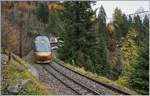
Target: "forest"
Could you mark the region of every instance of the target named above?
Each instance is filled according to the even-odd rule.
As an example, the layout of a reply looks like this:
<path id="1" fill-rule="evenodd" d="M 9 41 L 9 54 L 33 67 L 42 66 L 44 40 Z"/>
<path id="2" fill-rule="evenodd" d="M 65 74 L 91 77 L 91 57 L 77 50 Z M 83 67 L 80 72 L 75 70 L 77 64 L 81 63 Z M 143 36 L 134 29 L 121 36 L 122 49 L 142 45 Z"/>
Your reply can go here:
<path id="1" fill-rule="evenodd" d="M 134 90 L 140 94 L 149 94 L 149 18 L 146 14 L 143 20 L 138 14 L 133 16 L 127 15 L 123 13 L 121 9 L 117 8 L 114 10 L 113 17 L 113 21 L 108 23 L 106 22 L 107 16 L 105 9 L 102 4 L 99 9 L 93 10 L 91 6 L 97 2 L 89 1 L 85 2 L 81 1 L 69 1 L 63 2 L 55 1 L 50 1 L 40 2 L 32 1 L 21 2 L 15 1 L 13 2 L 2 2 L 2 9 L 1 7 L 2 14 L 1 18 L 2 22 L 1 26 L 2 30 L 1 31 L 2 49 L 6 49 L 11 51 L 21 57 L 26 56 L 33 46 L 33 41 L 36 36 L 41 35 L 46 35 L 49 37 L 53 36 L 58 37 L 61 42 L 59 44 L 61 45 L 57 51 L 58 55 L 58 58 L 72 65 L 75 65 L 83 68 L 100 76 L 103 76 L 112 80 L 116 81 L 120 81 L 122 85 L 130 88 Z M 98 10 L 98 15 L 95 14 Z"/>

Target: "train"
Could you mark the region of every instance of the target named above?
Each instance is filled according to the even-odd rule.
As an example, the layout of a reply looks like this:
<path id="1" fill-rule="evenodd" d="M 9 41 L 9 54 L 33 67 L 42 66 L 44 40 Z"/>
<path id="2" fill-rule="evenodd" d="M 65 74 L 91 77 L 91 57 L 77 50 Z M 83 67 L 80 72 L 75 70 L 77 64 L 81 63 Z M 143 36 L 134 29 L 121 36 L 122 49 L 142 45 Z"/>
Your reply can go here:
<path id="1" fill-rule="evenodd" d="M 44 63 L 42 64 L 47 63 L 51 63 L 54 57 L 53 56 L 53 55 L 50 42 L 47 36 L 37 36 L 36 38 L 35 36 L 34 45 L 34 53 L 33 51 L 35 59 L 35 63 L 41 63 L 39 64 Z"/>

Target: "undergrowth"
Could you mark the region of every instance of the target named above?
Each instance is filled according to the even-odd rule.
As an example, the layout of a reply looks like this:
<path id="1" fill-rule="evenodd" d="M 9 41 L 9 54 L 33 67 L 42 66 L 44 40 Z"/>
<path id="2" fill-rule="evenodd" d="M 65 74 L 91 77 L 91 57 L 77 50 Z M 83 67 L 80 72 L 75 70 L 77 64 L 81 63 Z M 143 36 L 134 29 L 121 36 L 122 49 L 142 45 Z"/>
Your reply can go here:
<path id="1" fill-rule="evenodd" d="M 26 85 L 24 89 L 19 92 L 18 95 L 46 95 L 51 94 L 48 90 L 48 88 L 43 85 L 42 84 L 42 83 L 28 72 L 28 71 L 24 66 L 25 63 L 26 65 L 26 62 L 17 56 L 16 57 L 20 62 L 19 64 L 16 60 L 12 59 L 9 61 L 4 69 L 2 69 L 2 76 L 7 79 L 3 82 L 6 82 L 2 84 L 2 86 L 1 90 L 2 94 L 6 94 L 7 92 L 7 87 L 13 85 L 15 85 L 16 84 L 22 80 L 30 80 L 30 82 Z"/>

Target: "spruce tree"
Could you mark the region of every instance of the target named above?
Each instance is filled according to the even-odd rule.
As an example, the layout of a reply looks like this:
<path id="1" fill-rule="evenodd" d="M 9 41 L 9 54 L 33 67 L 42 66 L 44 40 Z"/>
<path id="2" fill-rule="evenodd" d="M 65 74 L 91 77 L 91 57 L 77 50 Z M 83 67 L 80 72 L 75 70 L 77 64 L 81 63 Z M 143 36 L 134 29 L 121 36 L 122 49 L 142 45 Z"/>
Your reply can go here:
<path id="1" fill-rule="evenodd" d="M 38 5 L 37 12 L 37 17 L 39 21 L 45 24 L 49 23 L 48 22 L 49 11 L 48 10 L 48 5 L 45 3 L 41 3 Z"/>
<path id="2" fill-rule="evenodd" d="M 127 17 L 124 13 L 123 16 L 123 23 L 121 24 L 122 36 L 125 37 L 128 32 L 129 27 L 129 23 L 127 19 Z"/>
<path id="3" fill-rule="evenodd" d="M 146 95 L 150 94 L 149 93 L 149 31 L 148 33 L 149 27 L 149 21 L 147 17 L 146 15 L 143 21 L 143 30 L 140 34 L 140 46 L 138 46 L 138 50 L 137 54 L 139 55 L 134 56 L 134 57 L 130 62 L 129 61 L 130 65 L 127 72 L 128 81 L 131 87 L 135 89 L 138 93 Z M 138 15 L 137 17 L 135 17 L 136 22 L 135 20 L 134 29 L 135 27 L 137 31 L 142 30 L 141 28 L 137 28 L 137 27 L 141 27 L 140 24 L 141 26 L 141 21 Z M 138 22 L 139 24 L 136 23 Z"/>
<path id="4" fill-rule="evenodd" d="M 121 10 L 117 8 L 116 8 L 113 15 L 114 21 L 113 22 L 115 26 L 116 32 L 115 31 L 116 36 L 116 40 L 119 41 L 122 36 L 122 31 L 121 26 L 123 23 L 123 15 Z"/>
<path id="5" fill-rule="evenodd" d="M 96 59 L 96 66 L 97 70 L 96 68 L 96 73 L 107 76 L 111 73 L 110 72 L 111 68 L 109 63 L 108 62 L 108 54 L 107 43 L 106 45 L 107 41 L 106 26 L 106 14 L 104 9 L 103 6 L 101 6 L 99 11 L 98 18 L 98 36 L 97 34 L 98 42 L 97 55 L 95 59 Z"/>
<path id="6" fill-rule="evenodd" d="M 62 35 L 60 34 L 64 31 L 63 27 L 63 23 L 61 19 L 60 20 L 61 17 L 60 12 L 62 11 L 53 8 L 53 10 L 52 8 L 49 12 L 48 24 L 46 29 L 48 33 L 49 31 L 49 34 L 58 37 L 56 36 Z"/>
<path id="7" fill-rule="evenodd" d="M 141 38 L 143 42 L 147 42 L 150 40 L 148 40 L 149 34 L 149 20 L 146 14 L 143 21 L 143 30 L 141 34 Z M 144 41 L 144 40 L 145 40 L 146 41 Z"/>
<path id="8" fill-rule="evenodd" d="M 91 3 L 90 1 L 86 2 L 80 1 L 66 1 L 68 2 L 64 2 L 64 14 L 65 30 L 64 34 L 62 35 L 63 43 L 62 47 L 58 50 L 59 54 L 59 57 L 65 61 L 70 63 L 72 64 L 76 64 L 76 65 L 85 67 L 87 70 L 91 70 L 91 72 L 93 68 L 91 68 L 91 67 L 94 61 L 95 55 L 94 49 L 95 45 L 95 35 L 93 31 L 93 21 L 91 21 L 91 19 L 94 14 L 93 10 L 91 8 Z"/>
<path id="9" fill-rule="evenodd" d="M 148 44 L 142 43 L 143 46 L 139 48 L 138 55 L 139 56 L 137 56 L 133 59 L 132 60 L 130 63 L 130 66 L 128 70 L 129 70 L 127 74 L 128 78 L 128 81 L 130 85 L 133 88 L 138 92 L 142 94 L 147 95 L 149 94 L 149 49 Z"/>
<path id="10" fill-rule="evenodd" d="M 138 33 L 138 35 L 136 37 L 136 42 L 138 46 L 139 46 L 141 42 L 142 30 L 142 22 L 139 15 L 138 15 L 134 17 L 134 22 L 133 26 Z"/>

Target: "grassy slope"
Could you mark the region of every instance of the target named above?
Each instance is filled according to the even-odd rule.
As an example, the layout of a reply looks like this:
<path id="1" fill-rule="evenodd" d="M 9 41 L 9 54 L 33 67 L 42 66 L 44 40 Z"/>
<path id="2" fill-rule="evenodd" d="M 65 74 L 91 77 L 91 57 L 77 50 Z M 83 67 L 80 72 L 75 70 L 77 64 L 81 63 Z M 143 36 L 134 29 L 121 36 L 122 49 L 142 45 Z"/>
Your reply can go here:
<path id="1" fill-rule="evenodd" d="M 61 63 L 65 65 L 67 67 L 71 69 L 81 73 L 82 74 L 83 74 L 87 76 L 95 79 L 106 84 L 113 86 L 117 88 L 125 91 L 133 94 L 138 94 L 136 92 L 128 88 L 123 85 L 122 86 L 123 80 L 113 81 L 101 76 L 98 76 L 98 75 L 88 71 L 84 71 L 86 70 L 83 68 L 82 68 L 68 64 L 61 61 Z"/>
<path id="2" fill-rule="evenodd" d="M 18 83 L 18 81 L 19 83 L 21 79 L 30 79 L 31 81 L 32 82 L 28 83 L 24 89 L 25 90 L 23 90 L 18 94 L 23 95 L 23 94 L 30 95 L 44 95 L 51 94 L 45 86 L 41 84 L 41 82 L 35 78 L 35 77 L 31 75 L 25 67 L 23 67 L 23 64 L 26 64 L 26 62 L 18 57 L 16 56 L 15 55 L 16 59 L 14 60 L 15 59 L 11 59 L 8 63 L 8 67 L 7 65 L 6 69 L 2 70 L 2 75 L 6 77 L 7 78 L 9 79 L 6 79 L 6 83 L 2 86 L 2 93 L 7 91 L 6 90 L 6 89 L 8 85 L 14 85 Z M 18 61 L 19 61 L 21 62 L 18 63 Z M 17 61 L 16 60 L 17 58 Z"/>

